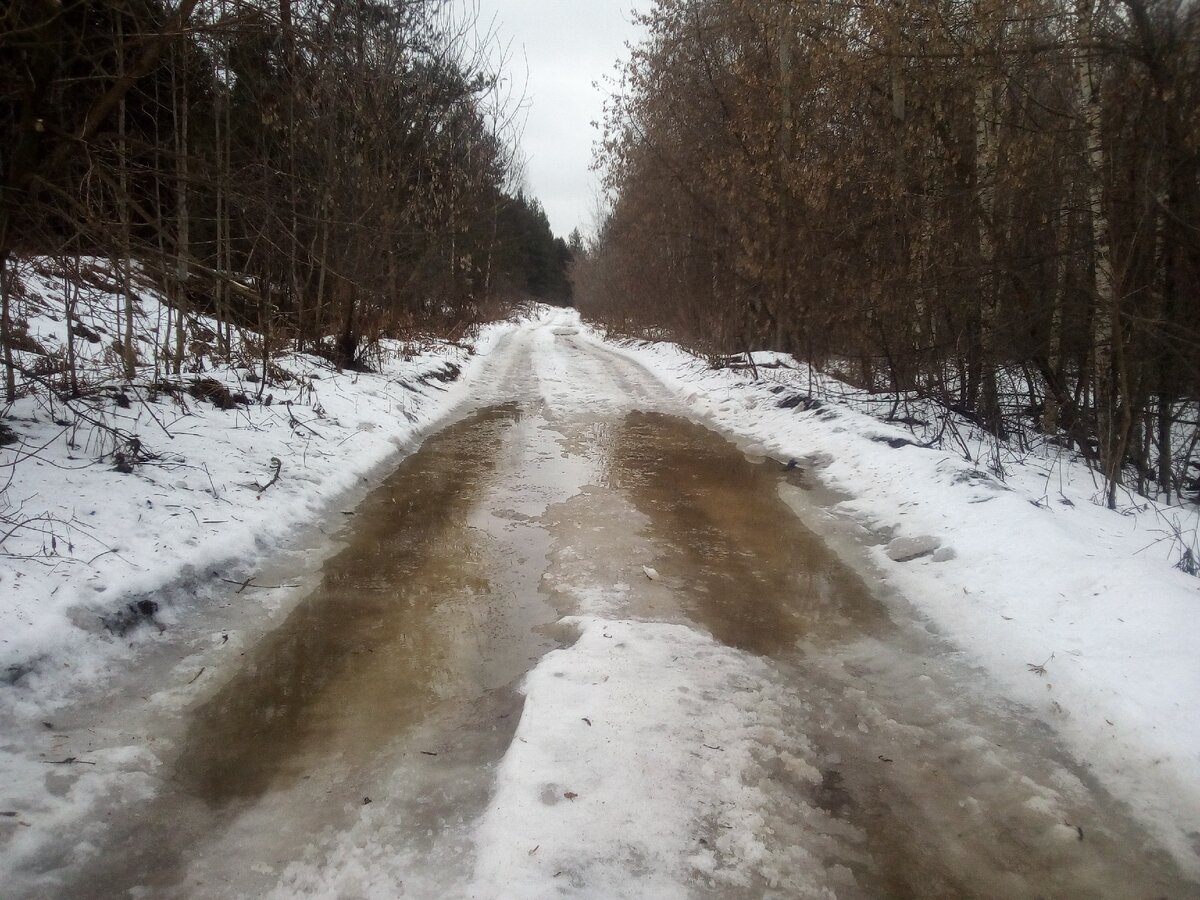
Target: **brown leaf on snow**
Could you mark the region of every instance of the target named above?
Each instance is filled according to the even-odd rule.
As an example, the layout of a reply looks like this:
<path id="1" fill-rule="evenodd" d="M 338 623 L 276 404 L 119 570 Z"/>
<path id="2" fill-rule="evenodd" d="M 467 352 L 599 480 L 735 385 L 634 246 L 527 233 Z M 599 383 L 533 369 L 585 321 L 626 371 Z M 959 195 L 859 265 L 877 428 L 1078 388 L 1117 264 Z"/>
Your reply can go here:
<path id="1" fill-rule="evenodd" d="M 577 798 L 578 794 L 574 792 L 569 791 L 564 793 L 564 797 L 569 800 L 573 800 Z"/>

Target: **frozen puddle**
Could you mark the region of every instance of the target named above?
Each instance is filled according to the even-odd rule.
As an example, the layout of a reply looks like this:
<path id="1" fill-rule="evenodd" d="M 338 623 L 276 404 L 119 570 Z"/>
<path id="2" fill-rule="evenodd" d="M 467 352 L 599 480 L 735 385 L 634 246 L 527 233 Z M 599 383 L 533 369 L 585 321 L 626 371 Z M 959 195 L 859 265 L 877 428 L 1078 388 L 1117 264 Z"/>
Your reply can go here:
<path id="1" fill-rule="evenodd" d="M 1085 771 L 1058 753 L 1045 728 L 989 699 L 973 674 L 910 619 L 898 601 L 888 606 L 794 515 L 780 494 L 804 486 L 775 462 L 751 463 L 732 443 L 657 406 L 658 389 L 638 369 L 576 342 L 571 331 L 543 328 L 515 335 L 498 353 L 482 409 L 435 435 L 360 505 L 311 591 L 183 714 L 164 715 L 160 744 L 134 753 L 117 714 L 92 758 L 118 760 L 130 773 L 47 773 L 47 788 L 69 797 L 101 776 L 125 784 L 89 821 L 63 828 L 58 844 L 22 856 L 15 897 L 522 897 L 1187 897 L 1197 893 Z"/>

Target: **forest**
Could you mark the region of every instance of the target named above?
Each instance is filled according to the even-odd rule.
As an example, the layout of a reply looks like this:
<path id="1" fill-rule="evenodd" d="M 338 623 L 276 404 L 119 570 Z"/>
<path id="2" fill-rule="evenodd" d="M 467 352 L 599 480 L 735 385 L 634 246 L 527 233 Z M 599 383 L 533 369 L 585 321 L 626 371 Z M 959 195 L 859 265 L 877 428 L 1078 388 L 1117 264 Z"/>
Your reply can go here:
<path id="1" fill-rule="evenodd" d="M 647 35 L 622 71 L 607 109 L 598 163 L 612 205 L 575 277 L 579 308 L 615 328 L 646 335 L 664 327 L 713 359 L 761 348 L 790 352 L 860 388 L 893 396 L 892 418 L 903 418 L 901 401 L 917 397 L 996 435 L 1035 434 L 1080 454 L 1103 476 L 1107 505 L 1115 507 L 1120 486 L 1169 500 L 1196 489 L 1200 381 L 1200 5 L 1179 0 L 935 0 L 801 3 L 775 0 L 659 0 L 640 18 Z"/>
<path id="2" fill-rule="evenodd" d="M 482 31 L 469 5 L 423 0 L 22 0 L 0 11 L 0 278 L 6 403 L 48 381 L 23 367 L 19 351 L 34 349 L 18 311 L 21 264 L 52 265 L 75 283 L 98 281 L 125 300 L 124 333 L 113 338 L 112 353 L 127 380 L 144 370 L 180 373 L 192 354 L 198 315 L 218 322 L 217 334 L 198 336 L 227 354 L 238 328 L 258 335 L 264 360 L 281 347 L 320 354 L 341 368 L 365 366 L 374 340 L 429 327 L 451 336 L 507 303 L 531 298 L 568 303 L 568 246 L 553 235 L 542 206 L 525 191 L 518 143 L 522 102 L 505 73 L 495 34 Z M 134 336 L 135 306 L 144 287 L 168 299 L 170 318 L 149 348 Z M 77 395 L 83 389 L 73 374 L 53 371 L 49 387 Z M 69 307 L 61 312 L 69 326 L 80 324 Z"/>

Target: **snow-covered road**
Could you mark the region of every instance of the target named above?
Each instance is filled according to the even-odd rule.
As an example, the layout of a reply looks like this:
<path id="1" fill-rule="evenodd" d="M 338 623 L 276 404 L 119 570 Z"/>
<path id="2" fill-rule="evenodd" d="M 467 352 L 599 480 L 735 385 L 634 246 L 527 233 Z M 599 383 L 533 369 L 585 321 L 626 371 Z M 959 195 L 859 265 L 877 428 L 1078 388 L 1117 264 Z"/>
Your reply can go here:
<path id="1" fill-rule="evenodd" d="M 432 436 L 356 508 L 336 542 L 297 547 L 260 571 L 258 582 L 299 584 L 269 617 L 260 607 L 212 606 L 172 633 L 115 684 L 110 699 L 61 711 L 52 728 L 93 734 L 89 755 L 107 768 L 104 779 L 77 766 L 49 766 L 46 788 L 65 792 L 94 779 L 93 812 L 63 823 L 54 841 L 25 849 L 10 873 L 13 896 L 38 897 L 739 897 L 1186 897 L 1199 889 L 1033 715 L 996 697 L 994 687 L 873 574 L 862 531 L 848 525 L 818 537 L 804 525 L 827 518 L 828 494 L 810 477 L 688 420 L 680 401 L 647 371 L 590 340 L 565 314 L 512 331 L 492 351 L 452 424 Z M 211 676 L 185 690 L 170 673 L 204 670 Z"/>

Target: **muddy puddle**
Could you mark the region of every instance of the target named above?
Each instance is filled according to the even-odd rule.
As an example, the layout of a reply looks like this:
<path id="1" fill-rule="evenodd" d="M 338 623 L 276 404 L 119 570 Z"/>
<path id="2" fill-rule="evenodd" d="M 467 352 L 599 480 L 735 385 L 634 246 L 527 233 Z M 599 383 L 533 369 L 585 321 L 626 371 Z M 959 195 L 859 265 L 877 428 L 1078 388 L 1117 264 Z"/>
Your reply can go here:
<path id="1" fill-rule="evenodd" d="M 801 638 L 831 640 L 854 634 L 873 633 L 888 621 L 886 612 L 859 575 L 842 563 L 818 536 L 804 526 L 779 497 L 780 482 L 802 477 L 770 460 L 750 463 L 736 446 L 699 425 L 674 416 L 636 412 L 629 415 L 613 441 L 611 461 L 605 472 L 606 485 L 623 493 L 648 520 L 657 553 L 653 567 L 674 590 L 687 616 L 706 628 L 722 643 L 767 656 L 793 649 Z"/>
<path id="2" fill-rule="evenodd" d="M 435 704 L 469 700 L 514 681 L 552 642 L 535 630 L 550 618 L 535 596 L 520 596 L 520 573 L 497 565 L 486 535 L 469 524 L 470 513 L 493 479 L 504 432 L 519 419 L 519 409 L 511 404 L 484 411 L 430 439 L 356 510 L 346 548 L 325 563 L 319 586 L 248 655 L 244 668 L 196 712 L 174 775 L 180 787 L 214 805 L 251 798 L 302 775 L 318 762 L 335 757 L 351 768 L 426 715 Z"/>

